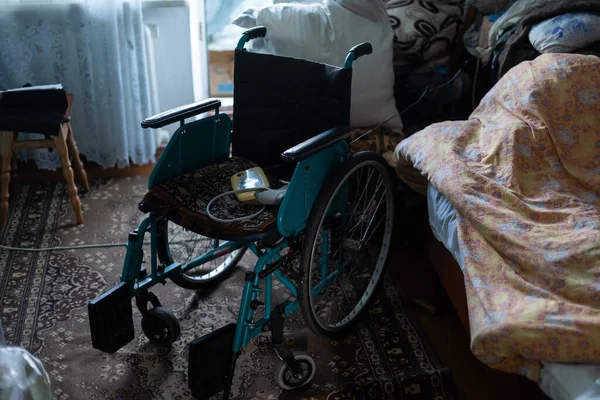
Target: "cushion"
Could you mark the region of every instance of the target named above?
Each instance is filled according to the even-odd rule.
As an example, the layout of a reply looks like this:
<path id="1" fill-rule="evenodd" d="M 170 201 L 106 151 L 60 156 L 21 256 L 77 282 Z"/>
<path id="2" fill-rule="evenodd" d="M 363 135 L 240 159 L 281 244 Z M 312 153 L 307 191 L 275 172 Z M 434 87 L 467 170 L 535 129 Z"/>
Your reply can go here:
<path id="1" fill-rule="evenodd" d="M 587 47 L 599 41 L 600 41 L 600 16 L 592 13 L 584 12 L 573 12 L 557 16 L 546 20 L 533 26 L 530 31 L 529 35 L 529 39 L 533 47 L 540 53 L 564 53 L 573 52 Z"/>
<path id="2" fill-rule="evenodd" d="M 405 137 L 401 134 L 393 131 L 384 127 L 379 127 L 374 129 L 362 128 L 354 129 L 352 135 L 348 138 L 351 143 L 351 151 L 355 153 L 363 151 L 373 151 L 381 154 L 391 167 L 396 166 L 393 162 L 394 158 L 394 152 L 397 146 Z"/>
<path id="3" fill-rule="evenodd" d="M 208 202 L 220 194 L 232 190 L 230 178 L 237 173 L 256 166 L 252 161 L 237 157 L 232 158 L 176 177 L 152 188 L 144 197 L 143 203 L 150 204 L 152 209 L 157 210 L 160 215 L 187 229 L 208 237 L 230 240 L 234 239 L 239 240 L 248 237 L 253 237 L 276 227 L 277 207 L 270 207 L 257 217 L 251 220 L 224 224 L 215 222 L 207 216 L 205 208 Z M 224 197 L 213 203 L 210 210 L 213 215 L 222 219 L 230 219 L 246 216 L 257 212 L 261 206 L 250 205 L 241 203 L 233 195 Z M 267 174 L 271 188 L 281 187 L 281 182 L 274 177 Z"/>
<path id="4" fill-rule="evenodd" d="M 353 64 L 352 93 L 350 116 L 350 124 L 355 127 L 371 127 L 376 126 L 398 113 L 394 99 L 393 46 L 393 32 L 383 2 L 379 0 L 324 0 L 311 3 L 281 2 L 260 8 L 247 10 L 235 19 L 233 23 L 244 28 L 263 26 L 267 28 L 266 38 L 251 41 L 247 46 L 251 51 L 297 58 L 342 67 L 348 52 L 353 46 L 365 42 L 371 43 L 374 53 L 362 57 Z M 398 131 L 402 130 L 401 118 L 394 118 L 385 125 L 390 128 Z"/>
<path id="5" fill-rule="evenodd" d="M 464 0 L 387 0 L 385 5 L 395 33 L 394 42 L 394 66 L 413 69 L 441 54 L 449 52 L 462 21 Z"/>

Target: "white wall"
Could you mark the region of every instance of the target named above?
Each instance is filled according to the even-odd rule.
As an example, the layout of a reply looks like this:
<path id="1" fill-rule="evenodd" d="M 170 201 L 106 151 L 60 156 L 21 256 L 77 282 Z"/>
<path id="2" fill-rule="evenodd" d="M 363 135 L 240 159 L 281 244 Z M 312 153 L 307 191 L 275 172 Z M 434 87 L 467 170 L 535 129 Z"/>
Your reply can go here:
<path id="1" fill-rule="evenodd" d="M 205 0 L 189 0 L 190 18 L 192 22 L 190 28 L 192 66 L 194 73 L 194 91 L 195 101 L 199 101 L 205 99 L 209 96 L 209 63 L 207 43 L 207 28 L 206 23 Z"/>

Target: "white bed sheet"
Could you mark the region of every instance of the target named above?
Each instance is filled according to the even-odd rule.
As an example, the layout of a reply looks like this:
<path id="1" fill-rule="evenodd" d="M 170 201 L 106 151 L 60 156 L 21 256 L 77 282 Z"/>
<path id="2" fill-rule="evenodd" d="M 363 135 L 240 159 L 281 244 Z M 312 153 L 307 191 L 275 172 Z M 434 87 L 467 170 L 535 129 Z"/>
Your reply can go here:
<path id="1" fill-rule="evenodd" d="M 541 372 L 540 386 L 546 395 L 555 400 L 600 400 L 600 365 L 580 365 L 544 362 Z M 433 185 L 429 184 L 427 197 L 430 226 L 434 235 L 452 254 L 462 269 L 464 260 L 462 251 L 459 244 L 457 226 L 456 211 L 447 198 L 439 192 Z"/>

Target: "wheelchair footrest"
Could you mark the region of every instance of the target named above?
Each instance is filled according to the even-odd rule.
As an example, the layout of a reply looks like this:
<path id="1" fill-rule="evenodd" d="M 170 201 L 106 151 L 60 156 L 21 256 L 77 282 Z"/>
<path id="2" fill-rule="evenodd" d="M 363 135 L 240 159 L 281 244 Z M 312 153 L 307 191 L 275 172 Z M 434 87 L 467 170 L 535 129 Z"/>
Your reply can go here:
<path id="1" fill-rule="evenodd" d="M 88 303 L 88 311 L 93 348 L 112 354 L 134 339 L 135 334 L 132 313 L 131 299 L 129 289 L 125 283 L 121 282 L 120 284 L 104 293 Z"/>
<path id="2" fill-rule="evenodd" d="M 233 349 L 233 343 L 235 334 L 236 324 L 232 323 L 208 334 L 196 339 L 189 344 L 188 363 L 188 383 L 193 396 L 197 399 L 206 399 L 226 389 L 231 382 L 229 375 L 233 372 L 232 364 L 235 360 Z"/>

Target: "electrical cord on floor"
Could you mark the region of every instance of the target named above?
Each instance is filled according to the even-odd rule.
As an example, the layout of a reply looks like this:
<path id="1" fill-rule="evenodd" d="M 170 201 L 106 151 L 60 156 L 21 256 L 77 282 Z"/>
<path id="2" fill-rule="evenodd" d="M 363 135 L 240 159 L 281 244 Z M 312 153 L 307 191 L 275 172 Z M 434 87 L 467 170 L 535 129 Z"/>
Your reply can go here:
<path id="1" fill-rule="evenodd" d="M 126 247 L 128 243 L 109 243 L 107 244 L 96 244 L 82 245 L 62 246 L 42 248 L 25 248 L 2 245 L 0 245 L 0 250 L 16 251 L 25 252 L 41 252 L 52 251 L 73 250 L 94 249 L 103 248 L 107 248 Z M 195 242 L 196 240 L 189 239 L 191 240 L 170 242 L 169 244 L 181 244 L 191 242 Z M 147 241 L 142 243 L 145 245 L 150 245 L 152 242 Z"/>
<path id="2" fill-rule="evenodd" d="M 63 246 L 43 248 L 24 248 L 0 245 L 1 250 L 15 251 L 32 252 L 44 252 L 49 251 L 70 250 L 83 249 L 102 248 L 125 247 L 127 246 L 127 243 L 118 243 L 114 244 L 95 244 L 85 245 Z"/>

